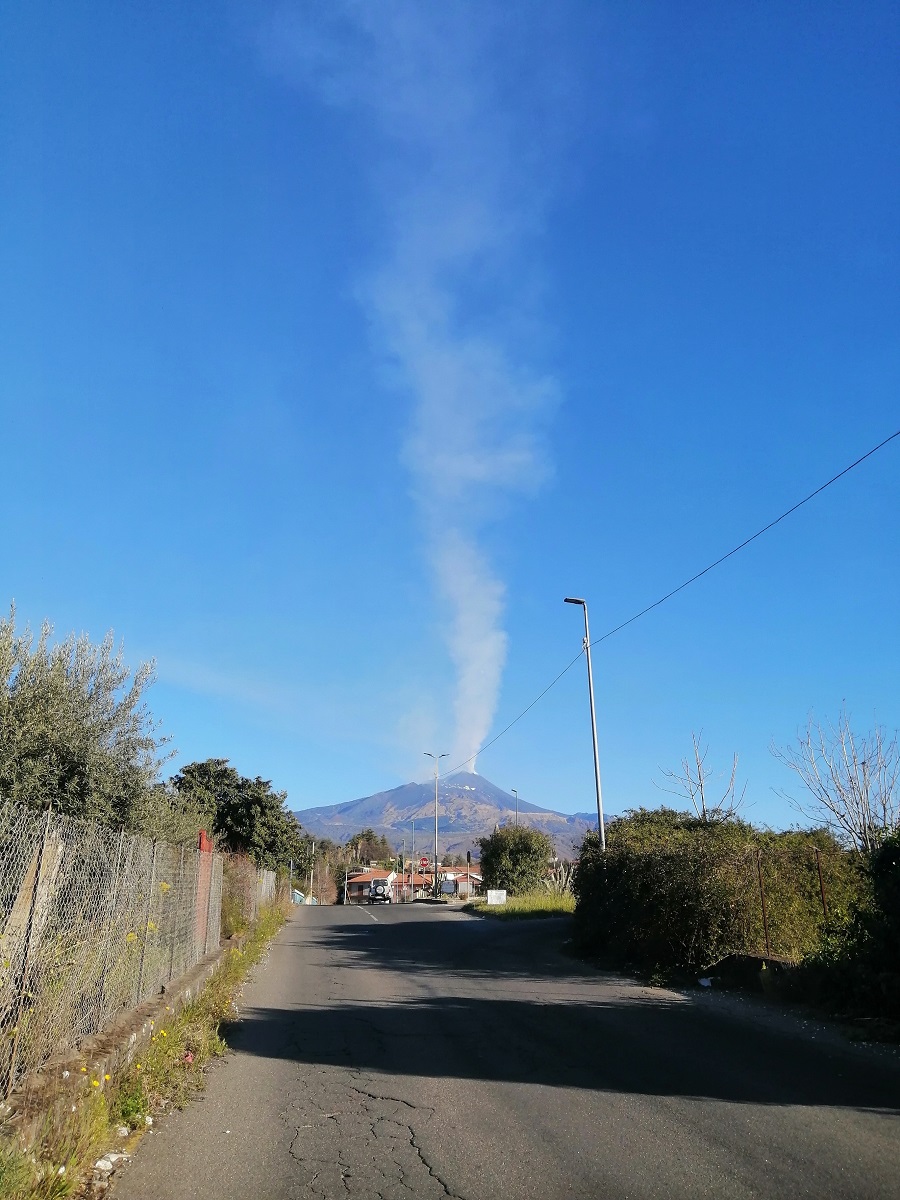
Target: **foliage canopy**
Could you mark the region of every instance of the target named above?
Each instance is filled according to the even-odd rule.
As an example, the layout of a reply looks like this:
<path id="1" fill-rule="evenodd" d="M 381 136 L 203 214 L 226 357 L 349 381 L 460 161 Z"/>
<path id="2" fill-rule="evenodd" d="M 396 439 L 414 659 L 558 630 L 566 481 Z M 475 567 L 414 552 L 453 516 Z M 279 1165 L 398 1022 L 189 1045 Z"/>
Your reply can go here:
<path id="1" fill-rule="evenodd" d="M 771 953 L 796 960 L 819 944 L 825 919 L 818 880 L 820 866 L 829 909 L 845 909 L 857 901 L 865 887 L 858 858 L 842 848 L 827 830 L 779 833 L 760 830 L 739 819 L 708 820 L 669 809 L 639 809 L 611 821 L 607 828 L 607 851 L 602 853 L 596 833 L 586 835 L 575 876 L 576 936 L 584 949 L 604 953 L 620 963 L 663 969 L 704 969 L 732 953 L 764 954 L 765 941 L 760 888 L 762 878 Z"/>
<path id="2" fill-rule="evenodd" d="M 797 991 L 805 998 L 841 1013 L 900 1020 L 900 830 L 885 836 L 864 864 L 869 887 L 868 894 L 849 908 L 836 910 L 827 924 L 821 946 L 806 958 L 799 973 Z"/>
<path id="3" fill-rule="evenodd" d="M 45 621 L 36 640 L 29 629 L 17 631 L 14 607 L 7 618 L 0 619 L 0 795 L 7 799 L 36 806 L 49 804 L 68 815 L 128 826 L 158 777 L 167 739 L 160 737 L 143 698 L 154 677 L 153 663 L 142 664 L 132 675 L 111 632 L 97 645 L 85 635 L 71 635 L 56 645 L 52 644 L 53 628 Z"/>
<path id="4" fill-rule="evenodd" d="M 186 764 L 171 780 L 172 787 L 184 806 L 201 818 L 221 850 L 250 855 L 259 867 L 273 868 L 293 860 L 298 869 L 307 869 L 311 857 L 311 846 L 296 818 L 286 808 L 286 792 L 273 790 L 271 782 L 258 777 L 251 779 L 241 776 L 224 758 Z"/>
<path id="5" fill-rule="evenodd" d="M 351 856 L 359 863 L 390 861 L 394 856 L 394 851 L 386 837 L 375 833 L 372 828 L 365 828 L 347 839 L 346 845 Z"/>
<path id="6" fill-rule="evenodd" d="M 510 895 L 518 895 L 542 887 L 549 874 L 551 859 L 554 853 L 552 840 L 548 835 L 526 826 L 507 826 L 496 829 L 490 836 L 479 840 L 481 854 L 480 861 L 485 888 L 505 889 Z"/>

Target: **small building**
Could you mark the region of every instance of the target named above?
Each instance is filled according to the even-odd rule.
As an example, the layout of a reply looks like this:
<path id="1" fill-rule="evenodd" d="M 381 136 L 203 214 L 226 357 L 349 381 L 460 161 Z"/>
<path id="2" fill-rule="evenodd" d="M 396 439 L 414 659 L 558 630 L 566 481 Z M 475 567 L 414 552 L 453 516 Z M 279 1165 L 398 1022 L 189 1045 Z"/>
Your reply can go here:
<path id="1" fill-rule="evenodd" d="M 455 889 L 455 895 L 462 899 L 468 899 L 475 895 L 481 890 L 483 881 L 481 875 L 471 870 L 467 873 L 463 871 L 456 874 L 454 879 Z"/>

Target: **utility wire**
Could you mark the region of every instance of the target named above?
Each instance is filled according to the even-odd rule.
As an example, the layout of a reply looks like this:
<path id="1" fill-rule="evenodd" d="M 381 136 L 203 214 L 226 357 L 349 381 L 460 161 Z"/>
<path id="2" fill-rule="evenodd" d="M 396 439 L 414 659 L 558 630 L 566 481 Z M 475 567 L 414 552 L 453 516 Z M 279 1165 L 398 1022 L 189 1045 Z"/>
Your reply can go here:
<path id="1" fill-rule="evenodd" d="M 895 439 L 900 437 L 900 428 L 863 455 L 741 543 L 654 602 L 590 643 L 592 647 L 608 639 L 660 606 L 739 552 L 798 510 Z M 585 652 L 583 648 L 535 699 L 492 739 L 481 747 L 477 753 L 458 765 L 444 772 L 442 777 L 449 775 L 474 761 L 477 757 L 501 738 L 539 702 L 564 676 Z"/>
<path id="2" fill-rule="evenodd" d="M 472 762 L 482 753 L 502 737 L 538 703 L 559 681 L 584 654 L 583 648 L 536 698 L 490 741 L 482 746 L 477 753 L 455 767 L 443 772 L 442 777 L 452 774 Z"/>
<path id="3" fill-rule="evenodd" d="M 656 601 L 592 642 L 592 647 L 604 641 L 664 603 L 739 552 L 810 501 L 900 435 L 899 429 L 884 440 L 761 529 L 706 567 Z"/>

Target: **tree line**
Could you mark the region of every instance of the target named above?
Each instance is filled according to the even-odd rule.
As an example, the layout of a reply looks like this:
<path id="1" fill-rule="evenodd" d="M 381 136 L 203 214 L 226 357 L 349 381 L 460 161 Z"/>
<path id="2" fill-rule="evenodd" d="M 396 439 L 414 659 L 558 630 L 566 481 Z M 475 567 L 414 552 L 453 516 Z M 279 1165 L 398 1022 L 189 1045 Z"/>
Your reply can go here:
<path id="1" fill-rule="evenodd" d="M 15 607 L 0 622 L 0 799 L 41 808 L 51 806 L 61 814 L 102 823 L 172 844 L 195 844 L 200 830 L 206 831 L 222 851 L 247 854 L 261 867 L 292 866 L 299 881 L 312 879 L 313 892 L 322 900 L 332 900 L 342 884 L 345 869 L 375 861 L 387 866 L 397 863 L 394 848 L 371 828 L 360 830 L 341 845 L 325 839 L 315 844 L 288 808 L 286 793 L 261 776 L 244 777 L 224 756 L 188 763 L 163 780 L 164 769 L 174 756 L 169 741 L 147 704 L 147 693 L 155 678 L 154 663 L 142 663 L 132 673 L 111 632 L 96 644 L 85 634 L 54 641 L 52 625 L 44 621 L 37 634 L 17 626 Z"/>

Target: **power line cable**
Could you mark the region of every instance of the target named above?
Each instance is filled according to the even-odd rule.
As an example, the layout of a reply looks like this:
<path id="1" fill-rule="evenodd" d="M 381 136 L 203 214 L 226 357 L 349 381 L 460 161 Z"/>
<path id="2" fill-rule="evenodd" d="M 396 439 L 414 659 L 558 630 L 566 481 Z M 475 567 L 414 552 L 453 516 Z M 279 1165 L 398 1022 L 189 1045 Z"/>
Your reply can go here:
<path id="1" fill-rule="evenodd" d="M 444 772 L 442 778 L 454 773 L 475 760 L 478 756 L 502 737 L 538 703 L 559 681 L 584 654 L 583 648 L 552 681 L 544 689 L 539 695 L 502 730 L 490 741 L 482 746 L 477 753 L 458 765 Z"/>
<path id="2" fill-rule="evenodd" d="M 611 637 L 664 603 L 739 552 L 788 517 L 900 435 L 899 429 L 884 440 L 761 529 L 706 567 L 656 601 L 591 643 L 594 646 Z"/>
<path id="3" fill-rule="evenodd" d="M 759 530 L 710 564 L 654 602 L 590 643 L 592 647 L 608 639 L 660 606 L 739 552 L 798 510 L 895 439 L 900 437 L 900 428 L 841 471 Z M 468 759 L 443 773 L 444 778 L 474 761 L 477 757 L 501 738 L 539 702 L 563 677 L 585 652 L 583 648 L 536 698 L 502 730 Z"/>

